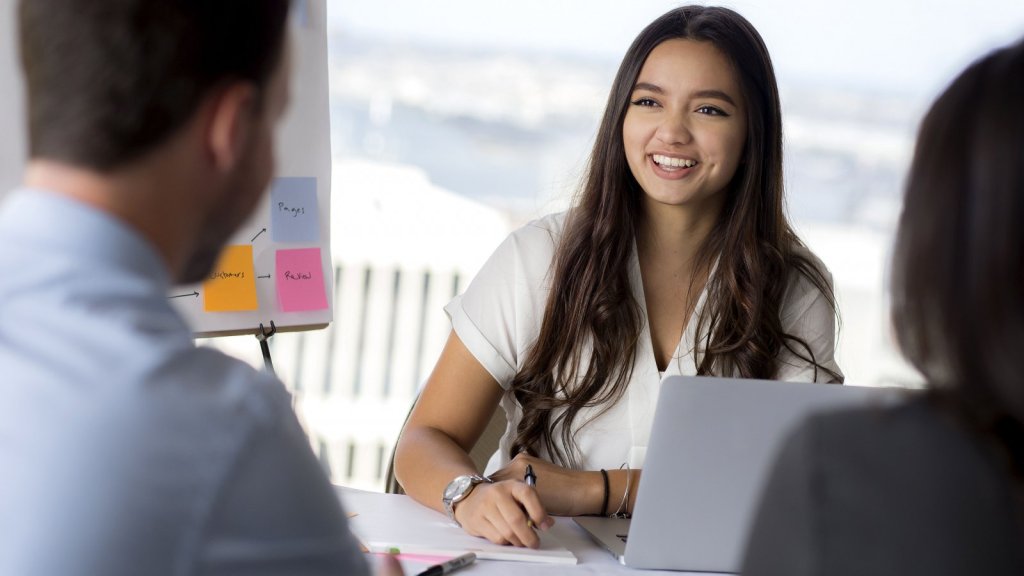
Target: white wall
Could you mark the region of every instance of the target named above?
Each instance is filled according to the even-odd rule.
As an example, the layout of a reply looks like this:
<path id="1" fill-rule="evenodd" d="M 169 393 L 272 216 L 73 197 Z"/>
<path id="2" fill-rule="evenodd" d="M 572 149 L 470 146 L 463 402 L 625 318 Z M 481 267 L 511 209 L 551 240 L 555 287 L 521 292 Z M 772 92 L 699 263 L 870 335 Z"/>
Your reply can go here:
<path id="1" fill-rule="evenodd" d="M 0 197 L 21 181 L 22 169 L 25 154 L 24 117 L 22 106 L 22 84 L 17 63 L 15 14 L 17 1 L 13 0 L 0 0 Z"/>

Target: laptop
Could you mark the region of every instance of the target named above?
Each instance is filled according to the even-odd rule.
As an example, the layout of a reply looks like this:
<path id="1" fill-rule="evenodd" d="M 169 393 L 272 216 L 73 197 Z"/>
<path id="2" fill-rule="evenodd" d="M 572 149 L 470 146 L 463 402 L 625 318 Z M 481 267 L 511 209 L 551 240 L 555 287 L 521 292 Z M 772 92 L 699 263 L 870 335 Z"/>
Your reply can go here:
<path id="1" fill-rule="evenodd" d="M 776 452 L 789 431 L 810 413 L 818 410 L 893 403 L 903 397 L 906 390 L 741 379 L 673 376 L 662 383 L 632 519 L 578 517 L 573 520 L 627 566 L 635 568 L 735 573 L 740 570 L 746 537 L 760 494 Z"/>

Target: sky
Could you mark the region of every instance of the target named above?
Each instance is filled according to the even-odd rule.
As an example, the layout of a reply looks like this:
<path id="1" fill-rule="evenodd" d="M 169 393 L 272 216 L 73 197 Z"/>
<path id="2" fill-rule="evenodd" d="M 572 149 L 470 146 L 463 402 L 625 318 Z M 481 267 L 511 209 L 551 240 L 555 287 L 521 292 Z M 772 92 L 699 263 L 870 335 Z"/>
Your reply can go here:
<path id="1" fill-rule="evenodd" d="M 744 15 L 759 30 L 768 45 L 781 82 L 811 82 L 924 95 L 937 93 L 968 63 L 993 48 L 1024 36 L 1024 0 L 978 0 L 974 2 L 939 0 L 740 0 L 722 3 Z M 482 48 L 504 48 L 576 53 L 610 59 L 617 62 L 637 33 L 656 16 L 683 3 L 665 0 L 517 0 L 511 3 L 480 0 L 387 0 L 372 2 L 327 0 L 330 28 L 353 35 Z"/>

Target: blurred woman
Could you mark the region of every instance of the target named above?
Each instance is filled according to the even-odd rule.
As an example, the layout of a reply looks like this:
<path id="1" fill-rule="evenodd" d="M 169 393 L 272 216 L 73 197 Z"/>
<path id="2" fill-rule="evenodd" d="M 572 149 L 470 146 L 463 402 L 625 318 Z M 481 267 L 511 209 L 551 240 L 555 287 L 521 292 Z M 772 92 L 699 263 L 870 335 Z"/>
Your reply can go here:
<path id="1" fill-rule="evenodd" d="M 899 347 L 926 379 L 931 391 L 924 397 L 895 408 L 840 412 L 812 417 L 795 432 L 780 453 L 753 526 L 743 575 L 757 575 L 1024 574 L 1024 281 L 1024 45 L 1022 41 L 974 63 L 941 95 L 922 123 L 908 182 L 893 261 L 893 320 Z"/>

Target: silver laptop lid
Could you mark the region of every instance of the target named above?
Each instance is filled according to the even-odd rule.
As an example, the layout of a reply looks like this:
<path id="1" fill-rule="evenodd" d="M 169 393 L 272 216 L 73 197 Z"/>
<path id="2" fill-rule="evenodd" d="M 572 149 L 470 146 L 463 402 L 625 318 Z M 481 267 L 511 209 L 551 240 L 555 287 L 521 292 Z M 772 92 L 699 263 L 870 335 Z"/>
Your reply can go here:
<path id="1" fill-rule="evenodd" d="M 897 398 L 894 389 L 702 377 L 669 377 L 662 383 L 624 558 L 625 565 L 642 568 L 719 572 L 739 572 L 747 529 L 772 460 L 785 434 L 808 414 L 817 410 L 884 402 Z"/>

